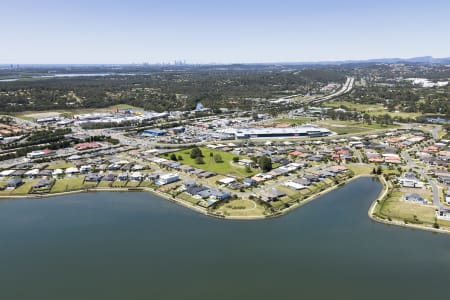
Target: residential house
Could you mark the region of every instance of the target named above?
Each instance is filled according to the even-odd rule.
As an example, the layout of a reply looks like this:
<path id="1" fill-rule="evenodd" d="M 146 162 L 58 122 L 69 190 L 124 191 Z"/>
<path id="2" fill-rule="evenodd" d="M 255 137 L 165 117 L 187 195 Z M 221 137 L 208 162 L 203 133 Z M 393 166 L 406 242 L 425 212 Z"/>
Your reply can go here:
<path id="1" fill-rule="evenodd" d="M 197 175 L 197 177 L 202 178 L 209 178 L 214 176 L 217 175 L 216 173 L 208 171 L 204 172 L 203 172 Z"/>
<path id="2" fill-rule="evenodd" d="M 110 173 L 102 177 L 102 181 L 109 181 L 111 182 L 115 180 L 116 179 L 116 175 L 112 173 Z"/>
<path id="3" fill-rule="evenodd" d="M 307 187 L 294 181 L 288 181 L 284 183 L 284 185 L 290 188 L 295 190 L 299 190 L 307 188 Z"/>
<path id="4" fill-rule="evenodd" d="M 268 192 L 261 196 L 261 199 L 266 202 L 275 201 L 282 197 L 286 196 L 286 194 L 274 188 L 273 188 L 268 191 Z"/>
<path id="5" fill-rule="evenodd" d="M 244 185 L 249 187 L 251 186 L 255 186 L 257 185 L 257 181 L 255 179 L 251 178 L 245 178 L 243 181 L 243 183 Z"/>
<path id="6" fill-rule="evenodd" d="M 28 171 L 23 175 L 30 177 L 28 178 L 34 178 L 38 176 L 39 174 L 39 169 L 33 169 Z"/>
<path id="7" fill-rule="evenodd" d="M 89 174 L 85 177 L 85 181 L 88 182 L 100 182 L 102 180 L 102 176 L 101 176 L 98 174 Z"/>
<path id="8" fill-rule="evenodd" d="M 158 185 L 162 185 L 169 184 L 175 182 L 179 180 L 179 175 L 175 173 L 167 173 L 169 174 L 164 174 L 160 176 L 159 177 L 156 181 L 157 186 Z"/>
<path id="9" fill-rule="evenodd" d="M 42 179 L 32 187 L 35 189 L 48 189 L 52 186 L 55 181 L 54 179 L 49 179 L 43 178 L 45 179 Z"/>
<path id="10" fill-rule="evenodd" d="M 224 178 L 223 178 L 217 181 L 218 184 L 227 185 L 228 185 L 236 181 L 236 179 L 231 177 L 226 177 Z"/>
<path id="11" fill-rule="evenodd" d="M 129 177 L 127 173 L 122 173 L 118 175 L 117 178 L 119 181 L 127 181 Z"/>
<path id="12" fill-rule="evenodd" d="M 91 172 L 93 169 L 91 165 L 82 165 L 80 168 L 80 172 L 81 174 L 85 174 Z"/>
<path id="13" fill-rule="evenodd" d="M 68 176 L 70 176 L 74 174 L 78 174 L 79 173 L 79 169 L 75 167 L 69 167 L 71 168 L 67 168 L 65 172 Z"/>
<path id="14" fill-rule="evenodd" d="M 52 172 L 52 176 L 55 177 L 57 177 L 65 173 L 64 172 L 63 170 L 58 168 L 59 169 L 54 169 Z"/>
<path id="15" fill-rule="evenodd" d="M 403 176 L 398 179 L 399 184 L 403 187 L 421 188 L 424 186 L 423 182 L 422 182 L 418 179 L 414 173 L 405 173 Z"/>
<path id="16" fill-rule="evenodd" d="M 404 196 L 404 200 L 407 201 L 420 203 L 425 204 L 427 201 L 421 196 L 415 193 L 409 193 Z"/>
<path id="17" fill-rule="evenodd" d="M 10 179 L 6 184 L 6 187 L 9 188 L 15 189 L 16 188 L 22 185 L 23 184 L 24 184 L 23 180 L 20 178 L 12 178 L 14 179 Z"/>

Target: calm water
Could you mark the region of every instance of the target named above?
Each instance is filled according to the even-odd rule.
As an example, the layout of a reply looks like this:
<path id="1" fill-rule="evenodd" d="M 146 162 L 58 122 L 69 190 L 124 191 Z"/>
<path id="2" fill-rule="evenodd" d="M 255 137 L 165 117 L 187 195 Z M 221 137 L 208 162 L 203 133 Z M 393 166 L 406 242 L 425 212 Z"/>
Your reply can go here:
<path id="1" fill-rule="evenodd" d="M 388 226 L 371 222 L 367 216 L 367 208 L 381 190 L 380 184 L 369 178 L 362 178 L 281 218 L 250 222 L 218 220 L 202 216 L 181 207 L 145 193 L 115 193 L 83 194 L 47 199 L 0 201 L 0 299 L 234 299 L 409 299 L 443 299 L 447 297 L 450 277 L 450 236 Z"/>

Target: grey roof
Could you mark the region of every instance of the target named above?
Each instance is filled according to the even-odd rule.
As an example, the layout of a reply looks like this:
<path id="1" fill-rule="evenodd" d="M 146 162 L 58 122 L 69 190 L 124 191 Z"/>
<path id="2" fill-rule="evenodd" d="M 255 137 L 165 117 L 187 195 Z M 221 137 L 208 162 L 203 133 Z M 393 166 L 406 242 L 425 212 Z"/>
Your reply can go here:
<path id="1" fill-rule="evenodd" d="M 14 179 L 10 179 L 7 183 L 7 186 L 11 187 L 15 187 L 23 183 L 23 180 L 20 178 L 12 178 Z"/>

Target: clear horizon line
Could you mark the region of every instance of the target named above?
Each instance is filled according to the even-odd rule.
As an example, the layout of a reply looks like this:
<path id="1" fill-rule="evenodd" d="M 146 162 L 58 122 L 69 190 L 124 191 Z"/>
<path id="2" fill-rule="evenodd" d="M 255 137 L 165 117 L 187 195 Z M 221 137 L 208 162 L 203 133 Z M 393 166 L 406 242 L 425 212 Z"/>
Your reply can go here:
<path id="1" fill-rule="evenodd" d="M 82 66 L 86 66 L 93 65 L 91 66 L 106 65 L 110 66 L 115 65 L 124 65 L 128 66 L 137 65 L 176 65 L 181 62 L 182 63 L 178 65 L 227 65 L 244 64 L 248 65 L 269 64 L 312 64 L 335 63 L 358 62 L 372 61 L 381 60 L 409 60 L 423 58 L 428 58 L 436 60 L 443 59 L 450 59 L 450 56 L 442 57 L 435 57 L 428 55 L 422 55 L 424 56 L 404 57 L 384 57 L 372 58 L 350 59 L 352 58 L 344 59 L 334 59 L 321 60 L 277 61 L 246 62 L 236 62 L 238 61 L 230 62 L 193 62 L 191 63 L 184 60 L 176 60 L 165 62 L 146 62 L 114 63 L 42 63 L 22 63 L 18 62 L 0 63 L 0 65 L 4 66 L 13 65 L 63 65 Z"/>

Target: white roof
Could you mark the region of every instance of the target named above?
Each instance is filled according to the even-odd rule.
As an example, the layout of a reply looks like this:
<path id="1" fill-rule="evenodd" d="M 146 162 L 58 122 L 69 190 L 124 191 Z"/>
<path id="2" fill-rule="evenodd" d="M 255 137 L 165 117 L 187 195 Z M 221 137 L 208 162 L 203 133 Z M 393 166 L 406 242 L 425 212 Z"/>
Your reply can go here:
<path id="1" fill-rule="evenodd" d="M 306 186 L 290 181 L 289 181 L 285 183 L 285 186 L 291 187 L 297 190 L 303 189 L 307 187 Z"/>
<path id="2" fill-rule="evenodd" d="M 227 178 L 224 178 L 220 180 L 218 180 L 219 183 L 224 184 L 229 184 L 235 181 L 235 179 L 230 177 L 225 177 Z"/>
<path id="3" fill-rule="evenodd" d="M 160 176 L 160 179 L 168 179 L 176 177 L 178 177 L 178 174 L 174 173 L 166 173 L 168 174 L 164 174 Z"/>
<path id="4" fill-rule="evenodd" d="M 395 154 L 386 153 L 381 155 L 384 157 L 399 158 L 400 158 L 399 155 Z"/>
<path id="5" fill-rule="evenodd" d="M 161 163 L 166 162 L 169 160 L 162 158 L 156 157 L 151 160 L 152 161 L 156 163 Z"/>
<path id="6" fill-rule="evenodd" d="M 39 174 L 39 169 L 33 169 L 28 171 L 24 174 L 27 175 L 35 175 Z"/>
<path id="7" fill-rule="evenodd" d="M 135 178 L 140 177 L 142 177 L 142 173 L 138 172 L 133 172 L 130 176 Z"/>
<path id="8" fill-rule="evenodd" d="M 0 171 L 0 176 L 8 176 L 15 172 L 15 170 L 5 170 L 1 172 Z"/>
<path id="9" fill-rule="evenodd" d="M 76 160 L 81 159 L 81 156 L 79 155 L 72 155 L 67 158 L 69 160 Z"/>
<path id="10" fill-rule="evenodd" d="M 309 132 L 319 132 L 330 133 L 331 131 L 325 128 L 309 125 L 306 126 L 302 126 L 285 128 L 277 128 L 273 127 L 269 128 L 228 128 L 220 131 L 224 133 L 228 133 L 238 135 L 245 135 L 243 134 L 249 135 L 272 134 L 305 134 Z"/>
<path id="11" fill-rule="evenodd" d="M 66 169 L 66 173 L 75 173 L 79 172 L 78 168 L 74 167 L 71 167 Z"/>
<path id="12" fill-rule="evenodd" d="M 61 169 L 56 169 L 51 173 L 54 175 L 58 175 L 63 174 L 63 170 Z"/>

